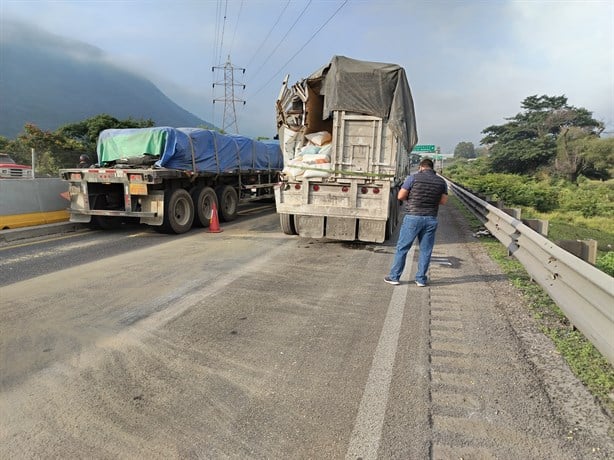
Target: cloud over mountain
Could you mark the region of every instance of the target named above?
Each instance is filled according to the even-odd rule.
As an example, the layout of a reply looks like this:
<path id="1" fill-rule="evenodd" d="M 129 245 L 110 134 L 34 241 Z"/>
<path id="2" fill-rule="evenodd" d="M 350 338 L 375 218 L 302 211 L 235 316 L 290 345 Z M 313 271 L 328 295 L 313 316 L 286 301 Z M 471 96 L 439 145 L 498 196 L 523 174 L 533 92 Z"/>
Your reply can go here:
<path id="1" fill-rule="evenodd" d="M 184 109 L 171 100 L 146 78 L 113 64 L 109 56 L 100 49 L 82 42 L 51 34 L 20 22 L 4 22 L 0 42 L 0 135 L 12 138 L 21 132 L 25 123 L 33 123 L 44 130 L 54 130 L 65 124 L 78 122 L 90 117 L 103 113 L 119 118 L 152 119 L 158 126 L 210 126 L 210 124 Z"/>

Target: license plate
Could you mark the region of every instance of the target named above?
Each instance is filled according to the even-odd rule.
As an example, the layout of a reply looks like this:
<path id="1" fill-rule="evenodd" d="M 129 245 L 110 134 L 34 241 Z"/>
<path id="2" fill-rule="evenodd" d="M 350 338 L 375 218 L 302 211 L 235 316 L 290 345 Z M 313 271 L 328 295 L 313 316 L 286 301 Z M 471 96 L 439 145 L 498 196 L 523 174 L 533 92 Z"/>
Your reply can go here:
<path id="1" fill-rule="evenodd" d="M 133 195 L 147 195 L 147 184 L 137 183 L 130 183 L 129 186 L 130 194 Z"/>

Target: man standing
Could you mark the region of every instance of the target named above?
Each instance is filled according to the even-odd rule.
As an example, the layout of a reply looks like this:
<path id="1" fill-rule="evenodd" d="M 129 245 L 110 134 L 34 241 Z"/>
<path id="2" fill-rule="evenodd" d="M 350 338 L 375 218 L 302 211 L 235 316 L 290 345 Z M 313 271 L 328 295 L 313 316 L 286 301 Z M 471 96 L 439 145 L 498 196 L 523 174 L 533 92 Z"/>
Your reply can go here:
<path id="1" fill-rule="evenodd" d="M 399 279 L 405 267 L 407 255 L 416 237 L 419 243 L 419 260 L 415 280 L 416 285 L 422 287 L 427 285 L 427 273 L 434 244 L 436 231 L 438 224 L 437 215 L 439 207 L 447 202 L 448 196 L 448 190 L 446 181 L 435 173 L 433 161 L 425 158 L 419 164 L 418 172 L 406 178 L 398 194 L 398 200 L 405 201 L 405 209 L 406 213 L 400 231 L 393 262 L 388 276 L 383 279 L 387 284 L 400 285 Z"/>
<path id="2" fill-rule="evenodd" d="M 79 158 L 79 163 L 77 164 L 77 168 L 88 168 L 91 164 L 88 156 L 84 154 L 81 154 Z"/>

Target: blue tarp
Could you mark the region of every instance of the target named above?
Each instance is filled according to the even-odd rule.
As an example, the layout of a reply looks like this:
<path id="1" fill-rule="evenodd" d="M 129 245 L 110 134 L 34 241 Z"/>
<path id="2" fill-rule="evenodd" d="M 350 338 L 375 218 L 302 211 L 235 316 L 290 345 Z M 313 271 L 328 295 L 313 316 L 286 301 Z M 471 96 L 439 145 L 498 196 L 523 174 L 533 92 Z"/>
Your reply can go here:
<path id="1" fill-rule="evenodd" d="M 261 142 L 240 135 L 225 135 L 215 131 L 197 128 L 151 127 L 153 128 L 111 129 L 102 131 L 99 136 L 97 150 L 99 164 L 145 155 L 160 156 L 154 166 L 174 169 L 216 173 L 257 170 L 283 170 L 283 157 L 278 141 Z"/>

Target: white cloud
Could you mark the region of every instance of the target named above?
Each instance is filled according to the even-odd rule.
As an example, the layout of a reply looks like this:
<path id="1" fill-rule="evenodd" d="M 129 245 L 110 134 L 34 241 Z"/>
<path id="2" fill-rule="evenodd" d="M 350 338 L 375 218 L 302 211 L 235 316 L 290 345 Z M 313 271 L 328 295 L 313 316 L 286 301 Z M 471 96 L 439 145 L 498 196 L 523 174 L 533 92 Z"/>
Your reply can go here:
<path id="1" fill-rule="evenodd" d="M 153 81 L 165 94 L 196 115 L 220 125 L 224 107 L 215 106 L 216 120 L 211 120 L 214 94 L 211 87 L 216 56 L 224 61 L 229 52 L 234 66 L 249 68 L 239 79 L 248 88 L 237 96 L 248 104 L 237 107 L 240 130 L 247 136 L 269 135 L 274 126 L 274 104 L 283 75 L 289 72 L 293 81 L 303 78 L 328 61 L 334 53 L 374 61 L 398 63 L 406 68 L 416 107 L 420 139 L 450 151 L 461 141 L 479 142 L 481 130 L 519 112 L 522 99 L 533 94 L 566 95 L 570 104 L 589 109 L 613 129 L 614 85 L 614 1 L 538 0 L 487 2 L 478 0 L 423 2 L 409 2 L 405 0 L 349 1 L 319 33 L 315 33 L 344 1 L 313 1 L 299 20 L 307 2 L 290 1 L 280 23 L 271 28 L 286 4 L 285 0 L 229 1 L 225 22 L 216 2 L 184 0 L 133 0 L 128 2 L 1 0 L 2 17 L 19 17 L 54 33 L 82 41 L 100 49 L 116 63 L 131 68 Z M 259 48 L 268 32 L 269 37 L 263 48 Z M 225 35 L 220 44 L 222 27 Z"/>

